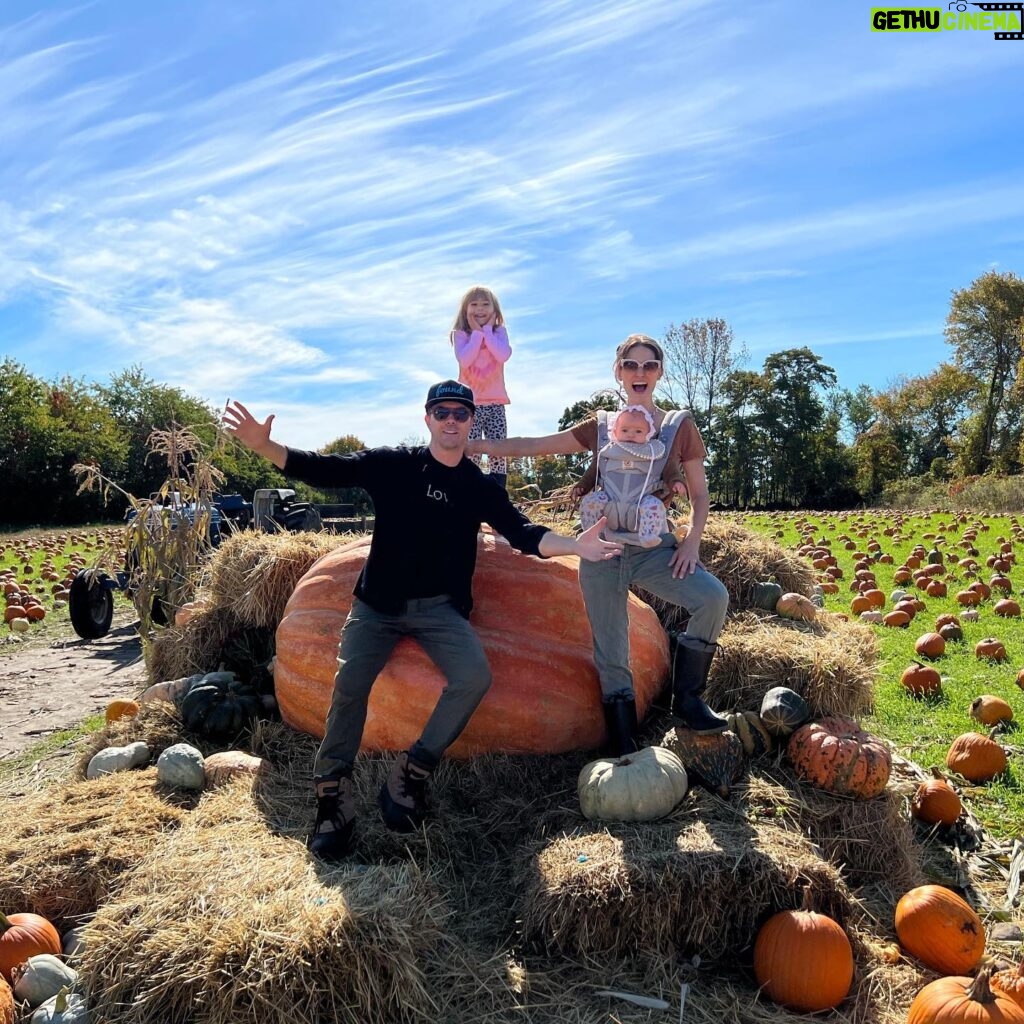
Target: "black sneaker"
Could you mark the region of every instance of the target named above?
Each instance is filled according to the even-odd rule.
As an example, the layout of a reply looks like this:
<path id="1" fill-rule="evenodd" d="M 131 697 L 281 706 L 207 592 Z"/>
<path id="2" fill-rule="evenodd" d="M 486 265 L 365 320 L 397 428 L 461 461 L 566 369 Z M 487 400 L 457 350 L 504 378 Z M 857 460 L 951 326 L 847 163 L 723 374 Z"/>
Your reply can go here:
<path id="1" fill-rule="evenodd" d="M 314 826 L 307 845 L 313 855 L 324 861 L 332 862 L 340 860 L 350 853 L 355 822 L 355 809 L 351 779 L 344 777 L 335 779 L 323 779 L 316 784 L 317 812 Z"/>
<path id="2" fill-rule="evenodd" d="M 397 758 L 389 776 L 379 795 L 379 802 L 384 822 L 390 830 L 405 833 L 414 832 L 419 828 L 426 814 L 426 784 L 431 774 L 430 770 L 410 760 L 408 752 L 403 752 Z"/>

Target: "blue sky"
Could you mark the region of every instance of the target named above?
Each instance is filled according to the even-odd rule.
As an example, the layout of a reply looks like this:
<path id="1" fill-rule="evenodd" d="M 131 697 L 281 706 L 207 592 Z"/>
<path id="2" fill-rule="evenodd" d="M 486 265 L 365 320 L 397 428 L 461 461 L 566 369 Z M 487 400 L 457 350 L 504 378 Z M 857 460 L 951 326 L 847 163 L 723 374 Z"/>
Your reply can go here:
<path id="1" fill-rule="evenodd" d="M 276 412 L 275 437 L 312 448 L 348 432 L 376 445 L 421 435 L 425 388 L 456 369 L 447 336 L 460 295 L 474 281 L 491 285 L 503 303 L 514 352 L 507 369 L 511 433 L 549 432 L 566 406 L 610 382 L 611 350 L 629 332 L 663 335 L 670 323 L 707 315 L 727 318 L 757 369 L 772 350 L 807 345 L 838 371 L 840 385 L 883 387 L 902 374 L 925 373 L 949 355 L 941 333 L 951 293 L 989 269 L 1024 270 L 1024 139 L 1020 130 L 1024 42 L 995 41 L 991 32 L 872 33 L 869 2 L 712 3 L 705 0 L 399 3 L 197 0 L 147 5 L 111 0 L 72 4 L 4 0 L 0 12 L 0 350 L 47 379 L 66 374 L 101 381 L 132 364 L 217 406 L 239 397 L 258 415 Z"/>

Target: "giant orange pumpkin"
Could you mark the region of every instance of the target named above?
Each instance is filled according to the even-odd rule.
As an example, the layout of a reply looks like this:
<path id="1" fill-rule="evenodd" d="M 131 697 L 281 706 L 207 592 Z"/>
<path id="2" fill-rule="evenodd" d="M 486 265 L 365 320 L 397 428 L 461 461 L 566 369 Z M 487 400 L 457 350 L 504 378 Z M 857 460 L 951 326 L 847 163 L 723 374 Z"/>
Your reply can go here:
<path id="1" fill-rule="evenodd" d="M 604 739 L 605 729 L 589 625 L 578 582 L 577 559 L 565 557 L 538 559 L 515 553 L 505 540 L 490 533 L 480 533 L 473 590 L 475 603 L 471 621 L 485 648 L 494 678 L 490 689 L 448 754 L 464 758 L 485 752 L 552 753 L 597 747 Z M 369 538 L 333 550 L 315 563 L 300 581 L 287 604 L 276 635 L 275 690 L 282 718 L 293 728 L 322 738 L 337 668 L 338 637 L 353 600 L 352 592 L 369 548 Z M 400 640 L 370 693 L 362 750 L 404 750 L 418 739 L 444 685 L 444 678 L 417 643 L 409 638 Z M 631 594 L 629 600 L 630 659 L 638 712 L 641 719 L 665 681 L 668 670 L 668 641 L 653 610 Z"/>
<path id="2" fill-rule="evenodd" d="M 895 912 L 895 928 L 901 946 L 931 969 L 946 975 L 963 975 L 973 970 L 980 960 L 985 948 L 985 930 L 979 917 L 963 899 L 951 890 L 939 885 L 930 884 L 916 887 L 904 894 L 898 902 Z"/>

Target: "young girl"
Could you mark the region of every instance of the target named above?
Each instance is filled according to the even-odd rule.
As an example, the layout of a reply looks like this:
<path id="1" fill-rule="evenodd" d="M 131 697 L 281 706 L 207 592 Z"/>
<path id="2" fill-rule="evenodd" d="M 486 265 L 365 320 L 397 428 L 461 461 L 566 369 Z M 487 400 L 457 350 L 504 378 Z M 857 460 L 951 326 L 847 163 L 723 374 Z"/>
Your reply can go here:
<path id="1" fill-rule="evenodd" d="M 450 336 L 460 368 L 459 381 L 472 389 L 476 406 L 473 425 L 469 436 L 471 440 L 487 439 L 500 440 L 508 437 L 504 405 L 509 404 L 502 368 L 512 354 L 498 299 L 488 288 L 474 285 L 463 296 Z M 506 459 L 501 456 L 489 459 L 490 475 L 504 488 L 506 481 Z M 480 464 L 479 455 L 473 460 Z"/>
<path id="2" fill-rule="evenodd" d="M 652 414 L 641 405 L 629 405 L 607 420 L 606 426 L 599 422 L 599 448 L 593 490 L 582 498 L 580 509 L 581 526 L 585 529 L 594 525 L 603 515 L 607 520 L 605 536 L 648 548 L 660 546 L 664 534 L 668 532 L 665 507 L 655 492 L 663 486 L 672 493 L 682 493 L 686 488 L 679 467 L 668 463 L 666 445 L 655 437 L 656 431 Z"/>

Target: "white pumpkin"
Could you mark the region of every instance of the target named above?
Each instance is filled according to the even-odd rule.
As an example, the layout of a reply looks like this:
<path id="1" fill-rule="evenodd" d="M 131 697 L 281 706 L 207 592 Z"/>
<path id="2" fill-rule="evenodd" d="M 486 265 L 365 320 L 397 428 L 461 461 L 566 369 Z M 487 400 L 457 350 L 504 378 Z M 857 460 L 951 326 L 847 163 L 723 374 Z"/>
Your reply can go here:
<path id="1" fill-rule="evenodd" d="M 86 925 L 81 925 L 68 930 L 61 938 L 62 950 L 64 957 L 74 957 L 81 954 L 85 949 L 85 939 Z"/>
<path id="2" fill-rule="evenodd" d="M 86 779 L 93 779 L 105 775 L 128 770 L 146 763 L 150 757 L 150 749 L 144 741 L 137 741 L 123 746 L 113 746 L 104 748 L 96 753 L 90 761 L 86 771 Z"/>
<path id="3" fill-rule="evenodd" d="M 78 993 L 62 990 L 60 993 L 43 1003 L 34 1011 L 29 1019 L 29 1024 L 90 1024 L 90 1015 L 86 998 Z"/>
<path id="4" fill-rule="evenodd" d="M 159 782 L 177 789 L 194 790 L 198 791 L 203 789 L 205 785 L 204 759 L 200 751 L 195 747 L 185 743 L 179 743 L 166 748 L 157 759 L 157 778 Z"/>
<path id="5" fill-rule="evenodd" d="M 666 748 L 654 746 L 616 759 L 600 759 L 583 766 L 578 779 L 578 793 L 582 813 L 589 819 L 620 821 L 649 821 L 668 815 L 688 792 L 688 780 L 685 768 L 679 758 Z"/>
<path id="6" fill-rule="evenodd" d="M 71 989 L 77 984 L 78 976 L 76 971 L 52 954 L 38 954 L 28 958 L 24 963 L 15 967 L 13 974 L 14 981 L 13 990 L 18 1000 L 27 1002 L 31 1007 L 37 1007 L 66 988 Z"/>

